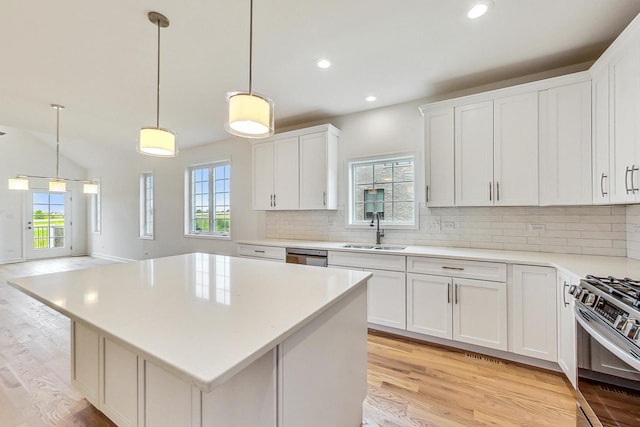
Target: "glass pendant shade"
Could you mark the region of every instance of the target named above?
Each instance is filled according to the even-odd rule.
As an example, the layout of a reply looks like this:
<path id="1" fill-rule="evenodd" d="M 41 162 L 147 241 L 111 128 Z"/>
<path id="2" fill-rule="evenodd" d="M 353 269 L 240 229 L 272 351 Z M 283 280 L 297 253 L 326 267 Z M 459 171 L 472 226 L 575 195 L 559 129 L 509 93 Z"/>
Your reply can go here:
<path id="1" fill-rule="evenodd" d="M 29 182 L 27 179 L 21 178 L 9 178 L 8 181 L 8 189 L 11 190 L 29 190 Z"/>
<path id="2" fill-rule="evenodd" d="M 66 183 L 62 181 L 50 181 L 48 187 L 50 192 L 66 192 Z"/>
<path id="3" fill-rule="evenodd" d="M 175 135 L 171 132 L 164 129 L 153 127 L 141 128 L 138 151 L 144 154 L 161 157 L 174 157 L 176 154 L 176 148 Z"/>
<path id="4" fill-rule="evenodd" d="M 274 105 L 272 100 L 254 93 L 248 93 L 241 92 L 229 94 L 227 98 L 228 110 L 228 120 L 225 127 L 228 132 L 234 135 L 249 138 L 261 138 L 270 136 L 274 134 Z"/>
<path id="5" fill-rule="evenodd" d="M 86 183 L 84 184 L 83 185 L 83 193 L 86 194 L 97 194 L 98 192 L 98 185 L 96 184 L 90 183 Z"/>

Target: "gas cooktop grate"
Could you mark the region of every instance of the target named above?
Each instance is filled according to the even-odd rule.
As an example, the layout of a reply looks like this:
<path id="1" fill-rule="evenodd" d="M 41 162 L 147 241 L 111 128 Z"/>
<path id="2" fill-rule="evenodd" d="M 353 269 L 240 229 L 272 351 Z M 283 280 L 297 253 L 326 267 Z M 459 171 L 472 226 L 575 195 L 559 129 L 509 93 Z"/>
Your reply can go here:
<path id="1" fill-rule="evenodd" d="M 604 277 L 600 277 L 589 275 L 585 277 L 588 282 L 601 289 L 635 307 L 640 307 L 640 282 L 629 278 L 619 279 L 612 276 Z"/>

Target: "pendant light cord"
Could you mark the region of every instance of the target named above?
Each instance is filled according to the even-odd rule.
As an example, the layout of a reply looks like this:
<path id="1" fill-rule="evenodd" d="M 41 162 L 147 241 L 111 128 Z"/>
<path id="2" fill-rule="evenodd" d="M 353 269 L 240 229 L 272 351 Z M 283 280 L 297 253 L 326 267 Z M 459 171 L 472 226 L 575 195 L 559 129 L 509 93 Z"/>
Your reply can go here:
<path id="1" fill-rule="evenodd" d="M 252 71 L 253 63 L 252 59 L 253 41 L 253 0 L 250 0 L 250 29 L 249 54 L 249 94 L 252 95 Z"/>
<path id="2" fill-rule="evenodd" d="M 158 18 L 157 25 L 158 34 L 157 53 L 157 88 L 156 123 L 156 127 L 159 128 L 159 118 L 160 96 L 160 36 L 160 30 L 161 28 L 160 21 Z"/>
<path id="3" fill-rule="evenodd" d="M 60 180 L 59 179 L 59 144 L 60 146 L 59 139 L 59 123 L 60 107 L 58 106 L 53 108 L 57 109 L 56 110 L 56 181 Z"/>

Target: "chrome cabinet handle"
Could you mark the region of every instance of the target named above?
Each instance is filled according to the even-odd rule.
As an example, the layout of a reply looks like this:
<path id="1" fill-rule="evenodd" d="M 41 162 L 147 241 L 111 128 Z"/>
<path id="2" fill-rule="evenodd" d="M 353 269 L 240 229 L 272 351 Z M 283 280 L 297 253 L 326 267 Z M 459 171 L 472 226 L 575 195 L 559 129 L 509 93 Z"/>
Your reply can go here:
<path id="1" fill-rule="evenodd" d="M 563 289 L 563 301 L 564 307 L 567 307 L 569 304 L 566 299 L 566 294 L 565 289 L 569 287 L 569 284 L 565 281 L 564 280 Z"/>
<path id="2" fill-rule="evenodd" d="M 273 205 L 275 208 L 277 204 L 276 201 L 276 194 L 274 194 L 273 197 Z"/>
<path id="3" fill-rule="evenodd" d="M 604 173 L 601 174 L 600 185 L 601 193 L 602 197 L 608 195 L 608 192 L 605 192 L 604 189 L 604 179 L 608 176 Z"/>
<path id="4" fill-rule="evenodd" d="M 489 185 L 489 200 L 492 201 L 492 182 L 490 181 L 488 185 Z"/>
<path id="5" fill-rule="evenodd" d="M 263 250 L 254 250 L 255 253 L 265 253 L 265 251 Z"/>
<path id="6" fill-rule="evenodd" d="M 323 206 L 326 206 L 327 202 L 326 204 L 326 191 L 324 191 L 323 194 Z"/>
<path id="7" fill-rule="evenodd" d="M 274 195 L 272 195 L 274 194 L 270 195 L 270 206 L 273 207 L 274 207 Z"/>
<path id="8" fill-rule="evenodd" d="M 461 267 L 453 267 L 443 266 L 440 268 L 444 269 L 449 270 L 463 271 L 465 269 Z"/>
<path id="9" fill-rule="evenodd" d="M 497 180 L 496 185 L 496 201 L 499 201 L 500 199 L 500 190 L 499 183 Z"/>
<path id="10" fill-rule="evenodd" d="M 629 187 L 628 182 L 628 178 L 629 174 L 632 170 L 627 165 L 625 172 L 625 184 L 626 194 L 628 194 L 632 191 Z"/>
<path id="11" fill-rule="evenodd" d="M 638 190 L 639 192 L 639 188 L 636 188 L 636 186 L 634 183 L 634 172 L 638 172 L 639 170 L 639 168 L 634 165 L 632 165 L 631 174 L 631 186 L 632 192 L 635 194 Z"/>
<path id="12" fill-rule="evenodd" d="M 454 296 L 455 304 L 458 304 L 458 284 L 455 284 Z"/>
<path id="13" fill-rule="evenodd" d="M 448 283 L 447 286 L 447 303 L 449 304 L 451 301 L 450 297 L 451 287 L 451 283 Z"/>
<path id="14" fill-rule="evenodd" d="M 427 185 L 426 188 L 425 192 L 425 196 L 426 202 L 429 202 L 429 185 Z"/>

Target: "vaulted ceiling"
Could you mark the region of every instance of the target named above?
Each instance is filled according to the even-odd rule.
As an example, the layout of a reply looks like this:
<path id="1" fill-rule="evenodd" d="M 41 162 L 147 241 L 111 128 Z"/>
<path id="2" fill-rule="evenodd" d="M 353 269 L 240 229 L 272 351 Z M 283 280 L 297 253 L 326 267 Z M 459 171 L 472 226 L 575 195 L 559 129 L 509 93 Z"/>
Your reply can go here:
<path id="1" fill-rule="evenodd" d="M 472 21 L 465 16 L 473 0 L 254 0 L 254 90 L 271 97 L 276 103 L 276 128 L 423 98 L 596 59 L 640 10 L 639 0 L 495 0 L 487 15 Z M 114 0 L 99 2 L 88 0 L 40 1 L 30 0 L 3 0 L 1 5 L 0 48 L 0 131 L 3 125 L 30 130 L 51 141 L 55 130 L 55 113 L 49 106 L 52 102 L 65 105 L 61 120 L 62 152 L 90 167 L 96 147 L 134 152 L 140 127 L 155 124 L 156 54 L 157 30 L 147 19 L 147 11 L 156 10 L 166 15 L 172 23 L 162 33 L 160 125 L 176 132 L 179 146 L 184 148 L 229 138 L 224 129 L 226 92 L 248 89 L 249 0 Z M 326 57 L 333 63 L 329 69 L 318 69 L 316 60 Z M 375 102 L 364 101 L 369 94 L 378 97 Z"/>

